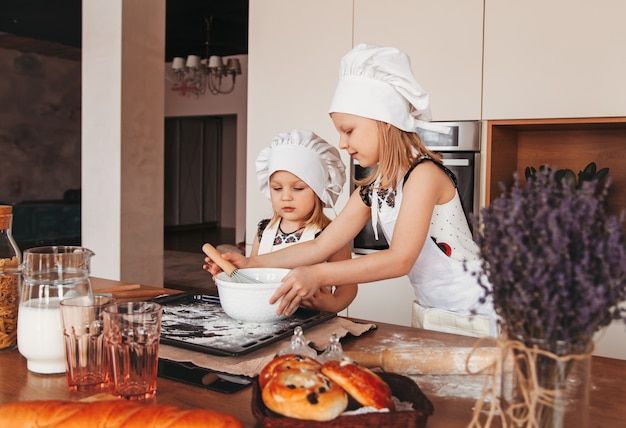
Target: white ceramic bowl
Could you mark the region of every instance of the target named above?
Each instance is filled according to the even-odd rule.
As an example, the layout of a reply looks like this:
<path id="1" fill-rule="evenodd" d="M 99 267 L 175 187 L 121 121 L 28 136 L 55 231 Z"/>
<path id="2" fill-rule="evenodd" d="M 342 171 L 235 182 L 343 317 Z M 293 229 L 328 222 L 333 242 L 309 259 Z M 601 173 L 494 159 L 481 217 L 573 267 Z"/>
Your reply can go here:
<path id="1" fill-rule="evenodd" d="M 234 282 L 228 275 L 223 272 L 219 273 L 216 277 L 218 292 L 222 308 L 227 315 L 239 321 L 253 323 L 271 323 L 286 317 L 275 314 L 279 303 L 269 305 L 269 299 L 281 284 L 282 278 L 288 273 L 290 269 L 272 268 L 249 268 L 237 270 L 239 272 L 263 282 L 263 284 Z"/>

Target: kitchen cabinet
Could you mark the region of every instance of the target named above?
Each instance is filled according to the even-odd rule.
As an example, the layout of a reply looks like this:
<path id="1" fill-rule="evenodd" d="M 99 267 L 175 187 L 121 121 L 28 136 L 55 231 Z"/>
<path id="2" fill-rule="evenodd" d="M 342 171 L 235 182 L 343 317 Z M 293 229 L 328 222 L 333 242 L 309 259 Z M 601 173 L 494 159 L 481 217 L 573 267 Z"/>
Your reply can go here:
<path id="1" fill-rule="evenodd" d="M 346 316 L 386 323 L 407 326 L 411 326 L 411 319 L 412 303 L 414 299 L 413 289 L 407 276 L 401 277 L 367 283 L 359 284 L 359 290 L 355 299 L 349 306 L 346 312 Z M 356 255 L 353 257 L 360 257 Z"/>
<path id="2" fill-rule="evenodd" d="M 249 251 L 259 219 L 270 217 L 272 213 L 270 201 L 259 192 L 254 164 L 259 152 L 270 144 L 276 134 L 299 128 L 311 130 L 334 145 L 339 139 L 327 112 L 337 83 L 340 59 L 352 46 L 352 0 L 318 0 L 311 2 L 296 0 L 265 0 L 250 2 L 249 8 L 248 105 L 246 212 L 246 243 Z M 347 182 L 336 206 L 336 212 L 340 211 L 348 197 L 349 188 Z M 349 156 L 342 152 L 344 163 L 348 166 Z"/>
<path id="3" fill-rule="evenodd" d="M 546 164 L 556 168 L 568 168 L 577 173 L 592 161 L 596 163 L 598 169 L 607 167 L 612 181 L 607 209 L 609 214 L 619 215 L 626 205 L 626 171 L 623 167 L 626 156 L 626 117 L 616 118 L 553 119 L 538 119 L 491 121 L 486 121 L 487 143 L 485 148 L 486 168 L 485 181 L 486 179 L 485 205 L 501 194 L 499 186 L 501 182 L 509 186 L 513 183 L 513 171 L 523 178 L 526 166 L 538 168 Z"/>
<path id="4" fill-rule="evenodd" d="M 485 148 L 486 170 L 485 178 L 486 184 L 485 200 L 486 204 L 500 195 L 499 183 L 512 184 L 514 170 L 523 178 L 525 166 L 533 166 L 538 169 L 542 165 L 547 164 L 557 168 L 568 168 L 577 173 L 591 161 L 595 161 L 598 168 L 608 167 L 612 182 L 608 200 L 607 213 L 619 216 L 626 205 L 626 170 L 623 166 L 626 155 L 626 117 L 607 118 L 535 119 L 487 121 L 485 126 L 487 143 Z M 595 355 L 613 358 L 626 359 L 626 335 L 623 321 L 615 321 L 595 335 Z"/>
<path id="5" fill-rule="evenodd" d="M 623 54 L 626 37 L 626 27 L 623 23 L 626 12 L 626 3 L 621 0 L 603 0 L 597 3 L 584 0 L 553 0 L 548 2 L 540 0 L 515 1 L 485 0 L 484 48 L 483 119 L 560 118 L 626 116 L 626 58 Z"/>
<path id="6" fill-rule="evenodd" d="M 410 57 L 413 70 L 417 80 L 429 94 L 433 119 L 439 121 L 478 120 L 481 116 L 482 66 L 483 0 L 446 0 L 440 1 L 416 0 L 389 0 L 385 2 L 378 0 L 359 0 L 354 2 L 354 44 L 363 42 L 386 46 L 396 47 L 406 52 Z"/>

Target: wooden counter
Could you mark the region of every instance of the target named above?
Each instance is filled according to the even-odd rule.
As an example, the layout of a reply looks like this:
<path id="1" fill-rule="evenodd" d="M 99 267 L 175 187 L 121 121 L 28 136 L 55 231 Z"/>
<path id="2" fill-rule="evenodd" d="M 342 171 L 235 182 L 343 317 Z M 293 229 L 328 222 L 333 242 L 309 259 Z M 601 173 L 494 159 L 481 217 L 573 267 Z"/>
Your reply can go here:
<path id="1" fill-rule="evenodd" d="M 444 428 L 465 427 L 472 417 L 472 408 L 479 394 L 480 382 L 473 376 L 411 376 L 434 405 L 435 413 L 428 421 L 428 428 Z M 15 350 L 0 352 L 0 404 L 9 402 L 44 399 L 79 400 L 90 398 L 93 394 L 68 391 L 65 375 L 40 375 L 28 372 L 24 358 Z M 626 361 L 593 356 L 590 418 L 592 427 L 626 427 Z M 186 408 L 203 408 L 219 410 L 236 416 L 248 427 L 254 427 L 257 423 L 251 411 L 251 388 L 227 395 L 159 377 L 157 396 L 153 401 L 162 404 L 171 404 Z M 378 328 L 344 344 L 344 350 L 379 352 L 389 347 L 410 345 L 473 346 L 475 339 L 466 337 L 386 324 L 378 324 Z M 114 281 L 96 280 L 92 282 L 96 291 L 119 283 Z M 142 286 L 141 290 L 154 290 L 155 287 Z M 164 290 L 171 293 L 177 290 Z"/>

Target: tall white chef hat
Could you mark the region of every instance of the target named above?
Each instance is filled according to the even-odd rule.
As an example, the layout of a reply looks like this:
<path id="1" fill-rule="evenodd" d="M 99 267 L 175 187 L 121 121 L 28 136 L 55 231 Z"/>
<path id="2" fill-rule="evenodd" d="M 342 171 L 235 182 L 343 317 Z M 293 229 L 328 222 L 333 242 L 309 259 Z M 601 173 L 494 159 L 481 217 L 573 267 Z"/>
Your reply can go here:
<path id="1" fill-rule="evenodd" d="M 416 81 L 411 69 L 410 58 L 403 52 L 393 47 L 381 47 L 369 44 L 358 44 L 341 59 L 339 81 L 329 111 L 356 115 L 389 123 L 404 131 L 415 132 L 419 121 L 430 121 L 431 117 L 428 95 Z"/>
<path id="2" fill-rule="evenodd" d="M 269 179 L 273 173 L 280 170 L 288 171 L 301 179 L 317 194 L 326 207 L 333 207 L 343 188 L 346 178 L 344 165 L 336 148 L 311 131 L 297 129 L 287 133 L 281 133 L 274 137 L 270 146 L 262 150 L 256 160 L 256 170 L 258 182 L 261 192 L 270 199 Z"/>

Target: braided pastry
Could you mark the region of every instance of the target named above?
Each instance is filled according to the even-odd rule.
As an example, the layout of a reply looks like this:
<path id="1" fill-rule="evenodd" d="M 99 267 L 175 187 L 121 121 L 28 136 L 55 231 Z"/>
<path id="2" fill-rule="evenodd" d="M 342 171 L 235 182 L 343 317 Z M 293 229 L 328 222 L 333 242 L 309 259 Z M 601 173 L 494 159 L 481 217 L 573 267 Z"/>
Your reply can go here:
<path id="1" fill-rule="evenodd" d="M 284 416 L 305 420 L 326 421 L 334 419 L 344 411 L 348 404 L 348 399 L 344 390 L 320 372 L 305 369 L 291 368 L 279 371 L 272 376 L 262 390 L 262 400 L 269 409 Z"/>

